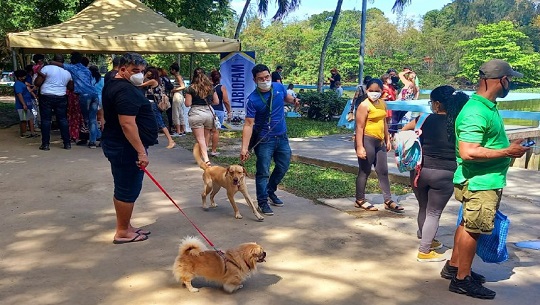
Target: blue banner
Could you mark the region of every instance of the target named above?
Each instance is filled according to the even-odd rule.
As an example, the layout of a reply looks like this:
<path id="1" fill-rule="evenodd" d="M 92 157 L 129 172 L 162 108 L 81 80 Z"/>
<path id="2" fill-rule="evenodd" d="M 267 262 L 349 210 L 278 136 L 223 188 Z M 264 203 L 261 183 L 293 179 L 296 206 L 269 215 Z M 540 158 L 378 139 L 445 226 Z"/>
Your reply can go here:
<path id="1" fill-rule="evenodd" d="M 251 71 L 255 64 L 255 52 L 232 52 L 230 53 L 221 53 L 221 62 L 220 66 L 221 80 L 221 84 L 224 85 L 227 90 L 231 105 L 232 117 L 231 126 L 224 124 L 228 128 L 241 128 L 245 119 L 247 98 L 252 91 L 256 89 L 256 84 L 254 83 Z"/>

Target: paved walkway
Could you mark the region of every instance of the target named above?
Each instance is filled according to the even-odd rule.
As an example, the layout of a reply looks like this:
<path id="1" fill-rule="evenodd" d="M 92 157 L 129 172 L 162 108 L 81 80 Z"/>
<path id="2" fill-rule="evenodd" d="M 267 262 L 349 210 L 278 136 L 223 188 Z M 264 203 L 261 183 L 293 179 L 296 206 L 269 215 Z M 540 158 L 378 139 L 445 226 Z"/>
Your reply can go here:
<path id="1" fill-rule="evenodd" d="M 259 273 L 246 282 L 243 289 L 231 296 L 202 280 L 195 281 L 195 287 L 203 287 L 199 293 L 190 293 L 172 280 L 171 268 L 180 238 L 197 233 L 149 179 L 145 179 L 143 192 L 136 205 L 133 223 L 153 231 L 148 241 L 123 245 L 112 245 L 115 219 L 111 201 L 112 183 L 109 166 L 101 151 L 76 146 L 70 151 L 63 150 L 57 134 L 48 152 L 38 150 L 39 140 L 18 138 L 16 128 L 0 130 L 0 214 L 2 218 L 2 246 L 0 250 L 0 305 L 37 304 L 225 304 L 251 304 L 264 305 L 287 304 L 482 304 L 486 302 L 447 292 L 448 282 L 437 275 L 444 263 L 417 263 L 415 259 L 418 244 L 415 226 L 415 202 L 409 197 L 400 198 L 408 212 L 401 216 L 382 211 L 374 213 L 356 212 L 354 216 L 340 210 L 350 210 L 352 199 L 326 201 L 339 209 L 315 203 L 282 191 L 278 192 L 287 204 L 284 208 L 275 208 L 276 215 L 266 218 L 264 222 L 257 222 L 245 204 L 239 207 L 245 219 L 236 220 L 222 190 L 216 197 L 220 207 L 206 212 L 200 208 L 201 170 L 195 165 L 190 152 L 180 148 L 166 150 L 164 142 L 150 149 L 150 170 L 214 243 L 225 249 L 243 242 L 256 241 L 268 252 L 267 262 L 260 265 Z M 510 187 L 507 193 L 519 193 L 519 186 L 524 186 L 532 201 L 505 197 L 503 208 L 514 222 L 508 243 L 512 260 L 499 265 L 490 265 L 476 261 L 474 268 L 488 277 L 488 286 L 499 293 L 490 304 L 535 304 L 540 297 L 539 251 L 518 249 L 511 243 L 516 241 L 539 238 L 538 189 L 539 175 L 535 172 L 525 172 L 522 177 L 526 181 Z M 336 138 L 323 140 L 292 141 L 294 153 L 321 158 L 331 153 L 338 162 L 355 157 L 349 143 Z M 456 202 L 451 202 L 441 221 L 441 241 L 450 245 Z M 255 194 L 253 181 L 247 183 L 251 193 Z"/>

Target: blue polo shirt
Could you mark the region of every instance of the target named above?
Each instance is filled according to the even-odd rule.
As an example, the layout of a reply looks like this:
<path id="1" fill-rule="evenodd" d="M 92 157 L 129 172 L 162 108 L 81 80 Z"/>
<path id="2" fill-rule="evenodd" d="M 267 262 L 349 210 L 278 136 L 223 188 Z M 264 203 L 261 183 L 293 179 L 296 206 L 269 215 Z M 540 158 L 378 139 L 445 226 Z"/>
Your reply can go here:
<path id="1" fill-rule="evenodd" d="M 15 96 L 15 108 L 18 109 L 23 109 L 23 105 L 21 104 L 19 99 L 16 94 L 22 94 L 22 96 L 26 104 L 28 109 L 32 109 L 33 102 L 32 101 L 32 96 L 27 87 L 25 83 L 22 82 L 17 79 L 15 82 L 13 87 Z"/>
<path id="2" fill-rule="evenodd" d="M 255 89 L 248 97 L 246 112 L 246 118 L 254 118 L 255 122 L 254 129 L 259 131 L 259 137 L 272 136 L 279 136 L 287 133 L 287 129 L 285 119 L 284 104 L 287 91 L 285 87 L 280 83 L 274 82 L 270 91 L 259 94 L 258 89 Z M 271 90 L 273 93 L 273 97 L 270 118 L 270 123 L 268 118 L 269 114 Z M 262 94 L 264 101 L 260 98 Z"/>
<path id="3" fill-rule="evenodd" d="M 74 92 L 78 94 L 96 94 L 98 93 L 94 86 L 92 82 L 93 78 L 89 69 L 80 63 L 75 64 L 64 64 L 63 66 L 66 70 L 70 72 L 74 83 Z"/>

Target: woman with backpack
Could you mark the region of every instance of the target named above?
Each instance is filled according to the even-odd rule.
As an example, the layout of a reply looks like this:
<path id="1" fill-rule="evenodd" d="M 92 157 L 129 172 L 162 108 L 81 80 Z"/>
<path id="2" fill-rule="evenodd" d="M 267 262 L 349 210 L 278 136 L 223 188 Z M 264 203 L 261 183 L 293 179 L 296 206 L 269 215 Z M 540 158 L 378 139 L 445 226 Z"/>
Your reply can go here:
<path id="1" fill-rule="evenodd" d="M 218 118 L 222 127 L 224 122 L 225 108 L 227 111 L 227 119 L 230 120 L 232 116 L 231 107 L 226 87 L 220 83 L 221 77 L 220 71 L 214 70 L 210 73 L 210 78 L 214 86 L 214 90 L 218 96 L 219 102 L 217 105 L 212 105 L 215 114 Z M 215 126 L 211 131 L 211 135 L 210 139 L 211 143 L 211 149 L 210 156 L 216 156 L 220 154 L 217 151 L 217 147 L 219 139 L 219 130 Z"/>
<path id="2" fill-rule="evenodd" d="M 456 156 L 455 119 L 469 98 L 465 93 L 456 91 L 452 86 L 441 86 L 434 89 L 430 95 L 430 102 L 432 113 L 425 120 L 421 127 L 420 140 L 422 147 L 422 163 L 420 169 L 411 171 L 410 175 L 414 193 L 419 203 L 419 211 L 417 219 L 418 225 L 417 237 L 421 239 L 417 259 L 421 262 L 434 262 L 446 260 L 443 256 L 434 251 L 443 247 L 442 243 L 435 238 L 439 225 L 439 219 L 454 190 L 453 176 L 457 167 Z M 405 126 L 402 130 L 415 130 L 417 118 Z"/>
<path id="3" fill-rule="evenodd" d="M 366 84 L 366 90 L 367 98 L 361 101 L 356 112 L 356 123 L 355 146 L 359 167 L 358 175 L 356 181 L 356 196 L 355 207 L 363 209 L 367 211 L 375 211 L 379 210 L 366 200 L 365 195 L 365 189 L 373 164 L 383 193 L 385 209 L 397 213 L 403 213 L 403 208 L 393 201 L 391 197 L 389 180 L 388 175 L 387 152 L 391 149 L 391 145 L 386 118 L 386 103 L 382 98 L 383 84 L 380 79 L 371 79 Z"/>

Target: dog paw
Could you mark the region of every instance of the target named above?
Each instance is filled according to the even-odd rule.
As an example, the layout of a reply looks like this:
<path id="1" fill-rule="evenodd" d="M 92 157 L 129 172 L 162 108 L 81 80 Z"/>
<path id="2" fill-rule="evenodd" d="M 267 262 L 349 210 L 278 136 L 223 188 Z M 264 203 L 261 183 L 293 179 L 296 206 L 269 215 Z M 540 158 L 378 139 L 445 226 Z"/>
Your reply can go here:
<path id="1" fill-rule="evenodd" d="M 216 208 L 219 206 L 217 204 L 213 203 L 209 206 L 212 208 Z"/>
<path id="2" fill-rule="evenodd" d="M 194 292 L 199 292 L 199 289 L 197 288 L 193 288 L 188 290 L 193 293 Z"/>
<path id="3" fill-rule="evenodd" d="M 235 217 L 237 219 L 241 219 L 244 217 L 240 214 L 236 214 Z"/>
<path id="4" fill-rule="evenodd" d="M 257 220 L 259 221 L 263 221 L 264 219 L 264 217 L 259 215 L 260 216 L 256 216 Z"/>

